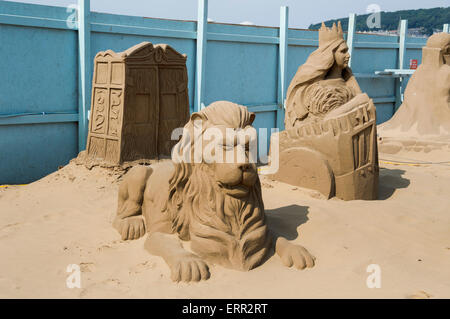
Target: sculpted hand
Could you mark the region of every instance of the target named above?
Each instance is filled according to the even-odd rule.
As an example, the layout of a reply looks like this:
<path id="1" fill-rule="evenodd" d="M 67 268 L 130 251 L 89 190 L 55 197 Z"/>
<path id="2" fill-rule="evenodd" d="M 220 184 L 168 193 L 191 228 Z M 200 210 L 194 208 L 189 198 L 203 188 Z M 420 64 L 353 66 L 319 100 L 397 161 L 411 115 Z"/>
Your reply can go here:
<path id="1" fill-rule="evenodd" d="M 366 103 L 370 100 L 369 96 L 365 93 L 360 93 L 350 100 L 350 101 L 343 105 L 333 110 L 326 115 L 325 118 L 326 119 L 332 118 L 346 113 L 349 112 L 355 108 L 360 106 L 365 103 Z"/>
<path id="2" fill-rule="evenodd" d="M 280 257 L 283 263 L 287 267 L 291 267 L 293 266 L 298 269 L 302 270 L 306 268 L 312 268 L 315 263 L 315 257 L 310 254 L 304 247 L 290 243 L 284 238 L 278 238 L 276 245 L 276 252 Z"/>

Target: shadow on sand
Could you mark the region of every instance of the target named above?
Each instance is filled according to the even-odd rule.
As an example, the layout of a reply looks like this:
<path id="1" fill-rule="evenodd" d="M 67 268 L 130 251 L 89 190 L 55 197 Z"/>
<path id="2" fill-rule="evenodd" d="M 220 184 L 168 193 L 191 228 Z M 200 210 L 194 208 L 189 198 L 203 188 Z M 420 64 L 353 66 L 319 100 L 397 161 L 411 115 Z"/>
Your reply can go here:
<path id="1" fill-rule="evenodd" d="M 394 194 L 397 189 L 401 189 L 406 188 L 410 185 L 410 180 L 402 177 L 406 171 L 399 169 L 394 169 L 380 168 L 379 181 L 379 200 L 385 200 L 389 198 Z"/>
<path id="2" fill-rule="evenodd" d="M 298 236 L 297 228 L 301 225 L 306 223 L 309 219 L 307 218 L 309 207 L 296 205 L 289 205 L 291 206 L 282 207 L 270 210 L 266 210 L 267 222 L 269 228 L 272 234 L 278 236 L 282 236 L 289 240 L 295 240 Z"/>
<path id="3" fill-rule="evenodd" d="M 269 210 L 265 210 L 266 216 L 266 220 L 270 233 L 273 238 L 273 243 L 275 243 L 278 237 L 282 236 L 288 240 L 296 240 L 299 234 L 297 230 L 300 225 L 305 224 L 309 220 L 307 216 L 309 212 L 309 207 L 305 206 L 293 205 L 288 206 Z M 276 253 L 272 248 L 262 263 L 264 263 Z"/>

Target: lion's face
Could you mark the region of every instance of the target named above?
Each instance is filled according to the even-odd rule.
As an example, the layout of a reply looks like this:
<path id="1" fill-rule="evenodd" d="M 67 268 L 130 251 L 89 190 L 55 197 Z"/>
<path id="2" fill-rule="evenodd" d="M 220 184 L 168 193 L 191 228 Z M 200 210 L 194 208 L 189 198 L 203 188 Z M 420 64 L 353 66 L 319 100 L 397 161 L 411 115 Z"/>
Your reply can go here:
<path id="1" fill-rule="evenodd" d="M 256 149 L 252 149 L 251 145 L 256 139 L 256 132 L 253 127 L 249 125 L 243 129 L 237 130 L 219 126 L 213 128 L 217 134 L 209 134 L 217 138 L 204 139 L 203 147 L 205 159 L 205 163 L 213 173 L 213 178 L 223 193 L 236 198 L 242 198 L 247 196 L 256 182 L 258 177 L 256 164 L 251 161 L 252 157 L 250 152 L 256 152 Z"/>

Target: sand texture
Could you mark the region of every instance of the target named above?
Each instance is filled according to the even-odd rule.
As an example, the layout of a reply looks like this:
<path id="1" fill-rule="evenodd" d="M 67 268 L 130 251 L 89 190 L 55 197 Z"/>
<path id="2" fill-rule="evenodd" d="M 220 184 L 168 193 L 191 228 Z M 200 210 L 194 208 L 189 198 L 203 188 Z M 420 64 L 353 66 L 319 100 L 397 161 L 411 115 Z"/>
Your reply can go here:
<path id="1" fill-rule="evenodd" d="M 0 188 L 0 298 L 450 298 L 450 168 L 448 164 L 394 165 L 381 162 L 380 177 L 380 201 L 343 201 L 337 199 L 325 200 L 317 193 L 278 182 L 262 177 L 263 194 L 269 225 L 284 233 L 289 239 L 302 244 L 318 259 L 315 268 L 302 271 L 285 268 L 278 256 L 273 256 L 261 266 L 249 272 L 235 271 L 211 265 L 211 280 L 199 283 L 172 283 L 169 270 L 162 258 L 150 255 L 144 249 L 145 237 L 135 241 L 123 242 L 111 225 L 116 211 L 118 187 L 124 171 L 95 167 L 89 171 L 85 166 L 72 164 L 30 185 Z M 78 264 L 81 268 L 81 288 L 68 289 L 66 285 L 68 274 L 65 270 L 69 264 Z M 366 270 L 371 263 L 381 266 L 381 288 L 369 289 L 365 283 L 369 274 Z"/>

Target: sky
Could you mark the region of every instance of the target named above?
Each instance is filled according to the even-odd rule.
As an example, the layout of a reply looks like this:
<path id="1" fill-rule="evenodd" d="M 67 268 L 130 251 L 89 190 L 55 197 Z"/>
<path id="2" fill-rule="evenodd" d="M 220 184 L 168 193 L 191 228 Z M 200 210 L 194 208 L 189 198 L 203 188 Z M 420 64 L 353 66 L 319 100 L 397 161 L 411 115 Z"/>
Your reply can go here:
<path id="1" fill-rule="evenodd" d="M 316 0 L 209 0 L 209 18 L 215 22 L 232 23 L 242 23 L 266 26 L 279 26 L 280 6 L 289 6 L 289 28 L 307 28 L 310 24 L 336 18 L 347 17 L 350 13 L 365 14 L 369 5 L 376 4 L 384 11 L 393 11 L 411 9 L 442 7 L 450 7 L 450 0 Z M 91 11 L 158 18 L 188 20 L 197 20 L 197 6 L 198 0 L 91 0 Z M 75 0 L 18 0 L 17 2 L 62 6 L 66 6 L 78 2 Z"/>

